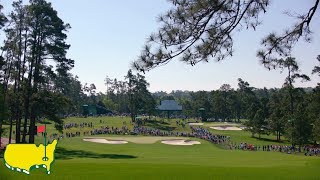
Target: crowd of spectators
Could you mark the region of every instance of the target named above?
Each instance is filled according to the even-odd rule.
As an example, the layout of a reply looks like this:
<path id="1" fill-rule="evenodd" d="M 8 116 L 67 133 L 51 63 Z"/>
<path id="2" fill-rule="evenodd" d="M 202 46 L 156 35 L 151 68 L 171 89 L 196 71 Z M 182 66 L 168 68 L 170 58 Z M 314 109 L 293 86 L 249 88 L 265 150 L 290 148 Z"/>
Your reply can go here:
<path id="1" fill-rule="evenodd" d="M 82 128 L 86 127 L 93 128 L 93 124 L 91 121 L 90 123 L 85 122 L 83 123 L 67 123 L 64 125 L 64 129 L 78 128 L 78 127 Z"/>
<path id="2" fill-rule="evenodd" d="M 230 137 L 229 136 L 221 135 L 217 135 L 212 133 L 206 129 L 205 129 L 201 127 L 194 126 L 190 126 L 192 130 L 194 137 L 195 137 L 209 141 L 215 144 L 219 144 L 226 143 L 230 141 Z"/>
<path id="3" fill-rule="evenodd" d="M 94 129 L 90 131 L 90 135 L 107 134 L 113 134 L 122 135 L 129 134 L 130 132 L 129 128 L 126 126 L 124 126 L 120 127 L 122 128 L 114 127 L 104 126 L 106 127 L 102 127 L 98 129 Z"/>
<path id="4" fill-rule="evenodd" d="M 319 147 L 305 146 L 304 148 L 305 156 L 309 156 L 307 155 L 312 156 L 320 156 L 320 148 Z"/>
<path id="5" fill-rule="evenodd" d="M 208 130 L 199 126 L 190 126 L 192 132 L 167 131 L 146 127 L 136 123 L 131 131 L 124 122 L 122 127 L 116 127 L 102 126 L 99 128 L 94 128 L 93 123 L 91 122 L 89 123 L 68 123 L 64 125 L 64 129 L 78 128 L 78 127 L 82 128 L 87 127 L 91 128 L 92 130 L 82 132 L 83 135 L 94 135 L 105 134 L 126 135 L 130 134 L 131 135 L 161 136 L 194 137 L 209 141 L 215 144 L 222 144 L 230 149 L 238 150 L 257 151 L 264 151 L 281 152 L 290 154 L 300 152 L 307 156 L 320 156 L 320 147 L 309 146 L 299 147 L 288 145 L 256 145 L 244 142 L 239 143 L 239 144 L 231 142 L 229 136 L 213 134 Z M 59 139 L 67 137 L 68 138 L 81 136 L 80 130 L 75 132 L 67 132 L 61 135 L 56 133 L 49 135 L 50 139 Z M 176 121 L 177 126 L 183 126 L 187 125 L 184 122 Z M 99 121 L 102 123 L 102 120 Z"/>
<path id="6" fill-rule="evenodd" d="M 244 142 L 242 142 L 239 144 L 233 143 L 235 144 L 230 143 L 229 146 L 230 149 L 249 150 L 252 151 L 262 151 L 281 152 L 290 154 L 295 153 L 304 153 L 304 155 L 309 156 L 316 156 L 320 155 L 320 149 L 319 147 L 307 146 L 302 147 L 289 145 L 257 145 L 251 144 Z"/>
<path id="7" fill-rule="evenodd" d="M 133 134 L 140 135 L 160 136 L 178 136 L 189 137 L 193 137 L 193 134 L 191 133 L 186 132 L 170 131 L 165 131 L 157 129 L 144 127 L 142 126 L 134 126 L 132 135 Z"/>

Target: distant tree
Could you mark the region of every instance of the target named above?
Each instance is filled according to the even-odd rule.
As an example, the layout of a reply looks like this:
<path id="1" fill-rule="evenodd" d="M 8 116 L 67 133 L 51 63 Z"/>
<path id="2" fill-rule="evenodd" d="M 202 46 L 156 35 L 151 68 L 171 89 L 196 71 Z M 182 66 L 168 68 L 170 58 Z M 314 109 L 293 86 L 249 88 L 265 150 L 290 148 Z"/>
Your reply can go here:
<path id="1" fill-rule="evenodd" d="M 288 93 L 288 88 L 290 87 L 285 87 L 283 88 L 284 98 L 281 100 L 283 101 L 282 106 L 283 106 L 284 116 L 283 116 L 287 122 L 286 121 L 285 134 L 286 138 L 290 140 L 290 142 L 294 145 L 298 145 L 297 141 L 301 141 L 298 136 L 308 137 L 308 139 L 304 142 L 310 141 L 312 137 L 308 134 L 309 132 L 308 131 L 312 132 L 312 128 L 311 126 L 312 122 L 308 113 L 307 109 L 308 105 L 310 102 L 308 99 L 307 93 L 301 88 L 294 88 L 292 92 L 293 92 L 294 101 L 293 102 L 293 113 L 291 113 L 291 99 L 289 94 Z M 306 135 L 303 135 L 303 134 L 305 130 Z M 299 121 L 304 121 L 303 123 Z"/>
<path id="2" fill-rule="evenodd" d="M 243 117 L 245 117 L 248 121 L 244 122 L 252 134 L 253 137 L 257 132 L 259 135 L 262 133 L 261 129 L 264 124 L 265 126 L 264 122 L 266 121 L 266 117 L 264 108 L 257 94 L 254 92 L 255 88 L 251 87 L 249 83 L 245 81 L 240 78 L 238 78 L 238 91 L 239 93 L 243 111 L 242 110 Z"/>
<path id="3" fill-rule="evenodd" d="M 280 91 L 275 90 L 272 94 L 270 98 L 270 100 L 268 104 L 269 108 L 270 114 L 268 118 L 268 123 L 270 127 L 271 131 L 275 133 L 277 138 L 277 142 L 281 140 L 281 136 L 285 133 L 285 126 L 288 120 L 284 107 L 286 107 L 286 104 L 284 104 L 284 95 L 282 92 L 284 91 L 278 90 Z"/>
<path id="4" fill-rule="evenodd" d="M 129 99 L 128 90 L 128 85 L 126 81 L 117 80 L 115 77 L 115 79 L 107 78 L 108 86 L 107 93 L 107 97 L 104 97 L 110 102 L 105 102 L 108 108 L 113 108 L 113 110 L 122 113 L 129 113 L 129 107 L 128 103 Z"/>
<path id="5" fill-rule="evenodd" d="M 88 96 L 88 100 L 87 103 L 90 104 L 94 105 L 97 104 L 97 98 L 96 87 L 93 83 L 88 85 L 88 83 L 85 83 L 83 87 L 84 93 L 85 91 Z"/>
<path id="6" fill-rule="evenodd" d="M 224 84 L 219 88 L 220 92 L 221 90 L 223 94 L 223 110 L 222 110 L 224 119 L 225 121 L 225 119 L 230 117 L 230 112 L 229 103 L 228 99 L 230 95 L 230 91 L 232 91 L 233 90 L 229 84 Z"/>
<path id="7" fill-rule="evenodd" d="M 104 96 L 103 103 L 105 104 L 106 108 L 111 110 L 114 111 L 118 111 L 118 105 L 111 100 L 111 99 L 106 96 L 105 98 Z"/>
<path id="8" fill-rule="evenodd" d="M 253 120 L 254 122 L 252 127 L 254 132 L 257 133 L 258 133 L 259 137 L 258 135 L 259 140 L 261 138 L 261 134 L 269 132 L 268 131 L 268 129 L 266 129 L 267 122 L 266 119 L 263 109 L 258 109 L 255 114 L 253 118 Z"/>
<path id="9" fill-rule="evenodd" d="M 306 109 L 306 104 L 301 104 L 303 103 L 299 104 L 295 112 L 294 111 L 293 119 L 290 120 L 288 130 L 291 133 L 288 133 L 288 137 L 291 141 L 293 145 L 297 145 L 301 146 L 309 143 L 312 137 L 312 127 L 310 119 L 308 117 Z"/>
<path id="10" fill-rule="evenodd" d="M 320 105 L 320 85 L 318 82 L 318 86 L 314 88 L 312 92 L 307 94 L 307 113 L 308 117 L 310 120 L 313 127 L 312 133 L 314 142 L 315 144 L 317 141 L 320 142 L 320 113 L 319 109 Z"/>
<path id="11" fill-rule="evenodd" d="M 71 105 L 70 103 L 70 108 L 67 113 L 70 114 L 77 113 L 81 113 L 82 111 L 82 105 L 87 104 L 89 103 L 85 103 L 86 96 L 82 87 L 82 85 L 77 76 L 74 77 L 70 74 L 68 77 L 69 80 L 66 80 L 70 83 L 66 84 L 63 84 L 63 88 L 64 90 L 62 91 L 64 95 L 68 98 L 69 98 Z M 56 86 L 58 86 L 57 84 Z"/>
<path id="12" fill-rule="evenodd" d="M 150 114 L 149 115 L 153 113 L 155 108 L 156 103 L 151 94 L 148 90 L 147 88 L 149 85 L 145 79 L 146 78 L 138 73 L 137 75 L 136 75 L 132 73 L 132 70 L 129 70 L 126 76 L 128 92 L 129 100 L 129 108 L 131 116 L 132 121 L 134 121 L 136 116 L 140 113 L 146 112 Z"/>
<path id="13" fill-rule="evenodd" d="M 257 98 L 254 92 L 254 88 L 250 86 L 250 84 L 240 78 L 238 78 L 238 91 L 240 98 L 240 99 L 242 106 L 242 116 L 249 119 L 249 117 L 253 118 L 255 113 L 257 111 L 251 112 L 252 107 L 253 109 L 257 104 Z M 252 114 L 253 112 L 254 114 Z"/>
<path id="14" fill-rule="evenodd" d="M 181 104 L 183 108 L 182 111 L 183 114 L 190 118 L 190 117 L 194 117 L 195 116 L 193 112 L 193 108 L 194 110 L 192 103 L 193 102 L 189 99 L 185 98 L 183 99 L 181 99 L 179 103 Z"/>
<path id="15" fill-rule="evenodd" d="M 312 69 L 312 74 L 318 74 L 319 77 L 320 75 L 320 64 L 319 66 L 315 66 L 313 70 Z M 318 55 L 317 58 L 319 65 L 320 63 L 320 55 Z"/>
<path id="16" fill-rule="evenodd" d="M 113 80 L 108 77 L 110 76 L 106 76 L 105 80 L 105 84 L 107 88 L 106 94 L 108 94 L 108 88 L 112 81 Z"/>
<path id="17" fill-rule="evenodd" d="M 320 115 L 314 122 L 312 125 L 313 125 L 313 131 L 312 129 L 313 133 L 313 136 L 314 142 L 320 142 Z"/>
<path id="18" fill-rule="evenodd" d="M 63 95 L 64 94 L 47 91 L 41 91 L 34 96 L 34 100 L 35 99 L 39 105 L 39 106 L 37 110 L 37 115 L 42 116 L 40 117 L 46 118 L 54 122 L 55 123 L 54 125 L 56 129 L 61 133 L 63 129 L 62 112 L 64 112 L 66 107 L 68 107 L 70 103 L 68 98 L 67 98 Z"/>
<path id="19" fill-rule="evenodd" d="M 221 91 L 217 90 L 218 91 L 212 91 L 211 95 L 212 97 L 211 96 L 212 103 L 211 101 L 212 107 L 213 116 L 214 116 L 216 120 L 221 119 L 221 120 L 225 120 L 226 117 L 225 112 L 225 103 L 223 93 Z"/>
<path id="20" fill-rule="evenodd" d="M 311 96 L 311 101 L 308 106 L 309 106 L 308 109 L 309 109 L 308 114 L 313 122 L 313 136 L 314 140 L 320 142 L 320 114 L 319 110 L 320 104 L 320 81 L 317 86 L 314 90 Z M 313 70 L 312 69 L 312 74 L 318 74 L 319 78 L 320 76 L 320 65 L 319 66 L 315 66 Z M 318 54 L 317 59 L 319 63 L 320 64 L 320 54 L 319 56 Z"/>
<path id="21" fill-rule="evenodd" d="M 204 122 L 205 121 L 206 121 L 208 115 L 210 115 L 210 110 L 212 106 L 210 102 L 209 95 L 209 93 L 205 91 L 198 91 L 196 92 L 190 92 L 190 101 L 191 99 L 190 105 L 192 106 L 191 109 L 188 109 L 192 112 L 192 116 L 195 117 L 199 117 L 203 115 L 206 117 L 202 117 Z M 199 110 L 200 108 L 204 108 L 205 109 L 204 112 L 200 112 Z"/>
<path id="22" fill-rule="evenodd" d="M 247 99 L 249 104 L 248 108 L 246 110 L 246 117 L 248 121 L 245 122 L 245 124 L 248 128 L 247 130 L 251 132 L 252 133 L 252 137 L 254 137 L 256 133 L 260 133 L 260 130 L 262 125 L 262 121 L 264 121 L 263 116 L 263 111 L 261 110 L 261 106 L 257 98 L 254 96 L 253 98 Z"/>
<path id="23" fill-rule="evenodd" d="M 175 97 L 172 95 L 167 95 L 165 96 L 164 96 L 160 99 L 165 100 L 175 100 Z"/>
<path id="24" fill-rule="evenodd" d="M 285 59 L 280 59 L 279 62 L 278 66 L 280 67 L 282 71 L 285 70 L 289 71 L 288 72 L 288 74 L 285 80 L 285 81 L 284 85 L 288 87 L 290 98 L 290 113 L 293 114 L 294 107 L 293 106 L 294 101 L 293 92 L 293 88 L 294 90 L 293 83 L 296 81 L 294 80 L 299 78 L 303 80 L 301 81 L 309 81 L 310 79 L 307 75 L 299 73 L 300 69 L 297 63 L 293 57 L 288 57 Z"/>
<path id="25" fill-rule="evenodd" d="M 149 116 L 157 114 L 156 113 L 156 101 L 153 97 L 151 93 L 149 91 L 145 94 L 144 101 L 144 110 L 143 112 L 149 115 Z"/>
<path id="26" fill-rule="evenodd" d="M 105 108 L 106 108 L 105 104 L 101 101 L 98 101 L 97 105 L 102 107 Z"/>
<path id="27" fill-rule="evenodd" d="M 212 59 L 218 61 L 222 60 L 229 56 L 233 56 L 233 44 L 234 40 L 233 36 L 236 32 L 246 28 L 251 28 L 255 30 L 261 23 L 261 13 L 266 13 L 270 4 L 270 0 L 255 0 L 241 1 L 233 0 L 229 1 L 223 0 L 170 0 L 174 7 L 166 13 L 159 16 L 158 20 L 160 24 L 158 32 L 151 34 L 146 43 L 139 58 L 133 62 L 133 67 L 138 70 L 144 72 L 161 65 L 166 64 L 174 58 L 180 58 L 181 61 L 193 65 L 201 61 L 207 62 Z M 311 33 L 310 26 L 319 5 L 319 0 L 314 0 L 314 3 L 307 12 L 303 12 L 296 15 L 288 13 L 291 16 L 296 17 L 297 21 L 293 26 L 281 34 L 272 33 L 263 39 L 261 45 L 264 47 L 258 51 L 257 56 L 266 67 L 270 69 L 278 64 L 278 57 L 288 56 L 296 43 L 303 37 L 305 41 L 309 42 L 311 38 Z"/>
<path id="28" fill-rule="evenodd" d="M 230 97 L 230 108 L 232 115 L 233 113 L 233 118 L 237 119 L 237 122 L 240 122 L 240 119 L 242 114 L 243 108 L 243 104 L 242 106 L 240 94 L 238 91 L 232 91 Z"/>

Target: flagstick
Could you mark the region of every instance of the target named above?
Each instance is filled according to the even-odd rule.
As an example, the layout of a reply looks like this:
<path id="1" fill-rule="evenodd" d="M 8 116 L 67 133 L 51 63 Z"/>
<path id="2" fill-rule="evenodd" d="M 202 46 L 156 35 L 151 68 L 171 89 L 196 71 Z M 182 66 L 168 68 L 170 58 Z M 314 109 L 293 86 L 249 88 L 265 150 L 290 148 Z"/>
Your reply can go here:
<path id="1" fill-rule="evenodd" d="M 48 161 L 48 157 L 46 157 L 46 125 L 45 123 L 45 127 L 44 138 L 44 143 L 45 153 L 43 159 L 43 161 Z"/>
<path id="2" fill-rule="evenodd" d="M 44 143 L 45 147 L 45 159 L 46 157 L 46 123 L 45 126 L 45 139 L 44 137 L 45 145 Z"/>

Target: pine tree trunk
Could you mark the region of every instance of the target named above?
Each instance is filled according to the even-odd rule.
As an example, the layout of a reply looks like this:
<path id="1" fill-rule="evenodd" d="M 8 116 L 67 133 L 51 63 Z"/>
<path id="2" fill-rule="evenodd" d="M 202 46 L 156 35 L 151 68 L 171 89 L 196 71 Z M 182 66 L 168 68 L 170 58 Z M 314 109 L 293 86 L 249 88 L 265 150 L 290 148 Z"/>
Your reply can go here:
<path id="1" fill-rule="evenodd" d="M 27 122 L 28 119 L 30 115 L 29 109 L 30 103 L 30 99 L 32 94 L 31 94 L 32 89 L 31 89 L 32 87 L 31 86 L 33 70 L 33 61 L 32 59 L 29 71 L 28 79 L 27 92 L 26 96 L 25 97 L 25 111 L 24 109 L 25 113 L 24 122 L 23 127 L 24 125 L 23 132 L 23 140 L 26 141 Z"/>
<path id="2" fill-rule="evenodd" d="M 0 119 L 0 146 L 1 148 L 2 140 L 1 142 L 2 132 L 2 121 L 4 120 Z"/>
<path id="3" fill-rule="evenodd" d="M 29 143 L 33 144 L 34 143 L 35 129 L 35 121 L 36 119 L 35 114 L 35 110 L 34 106 L 32 106 L 31 111 L 30 123 L 29 132 Z"/>
<path id="4" fill-rule="evenodd" d="M 20 93 L 20 89 L 21 75 L 21 66 L 22 48 L 22 29 L 20 26 L 19 33 L 19 46 L 18 59 L 17 68 L 18 72 L 17 76 L 15 80 L 14 91 L 14 93 L 17 97 L 15 103 L 15 112 L 14 116 L 16 120 L 17 123 L 16 124 L 18 123 L 20 129 L 21 120 L 20 116 L 21 112 L 20 107 L 19 101 L 20 103 L 20 96 L 19 98 Z M 12 128 L 12 120 L 14 119 L 11 119 L 10 126 L 11 130 Z M 25 143 L 25 141 L 21 141 L 24 143 Z M 11 131 L 10 134 L 11 136 Z M 23 75 L 22 76 L 23 78 Z"/>
<path id="5" fill-rule="evenodd" d="M 41 46 L 43 38 L 41 35 L 38 38 L 37 43 L 37 47 L 38 47 L 37 51 L 35 64 L 34 79 L 32 91 L 32 94 L 36 94 L 38 91 L 38 87 L 40 71 L 41 57 Z M 31 107 L 30 121 L 29 134 L 29 143 L 34 143 L 34 137 L 36 133 L 35 131 L 36 115 L 36 104 L 37 102 L 33 101 Z"/>
<path id="6" fill-rule="evenodd" d="M 23 61 L 22 66 L 23 64 L 22 73 L 22 78 L 25 73 L 26 71 L 26 65 L 25 67 L 26 62 L 27 46 L 27 40 L 28 30 L 25 30 L 24 53 Z M 25 116 L 23 126 L 23 136 L 22 138 L 25 143 L 26 141 L 27 121 L 29 114 L 26 112 L 29 112 L 28 107 L 29 106 L 25 106 Z M 26 96 L 25 98 L 25 105 L 29 104 L 29 100 Z M 21 110 L 19 116 L 19 120 L 21 123 Z M 33 63 L 30 68 L 32 69 L 33 67 Z M 28 80 L 29 82 L 29 79 L 26 79 L 26 81 Z M 29 73 L 29 77 L 30 79 L 30 75 Z M 27 103 L 26 101 L 27 99 L 28 101 Z M 28 91 L 28 88 L 27 89 Z"/>
<path id="7" fill-rule="evenodd" d="M 12 135 L 13 121 L 12 117 L 11 119 L 10 117 L 10 124 L 9 137 L 9 145 L 11 143 Z"/>

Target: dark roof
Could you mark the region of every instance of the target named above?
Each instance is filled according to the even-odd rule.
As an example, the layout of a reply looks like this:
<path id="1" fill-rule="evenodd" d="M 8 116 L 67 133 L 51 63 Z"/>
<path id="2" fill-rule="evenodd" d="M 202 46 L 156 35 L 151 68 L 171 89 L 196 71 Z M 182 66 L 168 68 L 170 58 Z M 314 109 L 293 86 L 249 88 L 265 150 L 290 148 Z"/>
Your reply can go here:
<path id="1" fill-rule="evenodd" d="M 164 100 L 162 101 L 161 101 L 160 105 L 158 105 L 156 109 L 164 111 L 180 111 L 182 110 L 182 106 L 178 104 L 175 100 Z"/>

